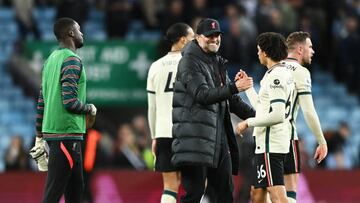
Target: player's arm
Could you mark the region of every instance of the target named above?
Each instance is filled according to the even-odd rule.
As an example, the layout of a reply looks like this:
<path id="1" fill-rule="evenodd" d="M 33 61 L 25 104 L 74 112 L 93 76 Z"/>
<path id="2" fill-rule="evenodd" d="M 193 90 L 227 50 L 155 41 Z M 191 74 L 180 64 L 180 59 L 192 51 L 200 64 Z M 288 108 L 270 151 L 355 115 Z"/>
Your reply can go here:
<path id="1" fill-rule="evenodd" d="M 41 171 L 47 171 L 48 169 L 48 158 L 47 152 L 45 146 L 46 142 L 43 138 L 42 129 L 43 118 L 44 110 L 44 102 L 42 90 L 42 86 L 40 86 L 40 89 L 37 104 L 36 128 L 36 136 L 35 143 L 34 147 L 31 148 L 30 153 L 31 157 L 37 162 L 38 168 Z"/>
<path id="2" fill-rule="evenodd" d="M 298 92 L 299 98 L 299 103 L 303 113 L 306 122 L 309 127 L 316 138 L 319 144 L 326 144 L 326 140 L 325 139 L 322 131 L 320 122 L 314 106 L 313 100 L 312 96 L 310 92 L 302 92 L 304 93 Z"/>
<path id="3" fill-rule="evenodd" d="M 259 99 L 258 94 L 257 94 L 255 89 L 253 88 L 255 87 L 253 87 L 249 88 L 249 89 L 245 91 L 246 95 L 250 102 L 250 103 L 255 110 L 257 109 L 257 105 L 259 104 Z"/>
<path id="4" fill-rule="evenodd" d="M 327 150 L 328 152 L 326 141 L 323 135 L 321 128 L 320 122 L 314 106 L 313 99 L 311 93 L 311 80 L 310 73 L 307 69 L 303 68 L 298 70 L 294 75 L 296 82 L 296 88 L 298 92 L 299 103 L 304 115 L 305 120 L 307 124 L 316 138 L 319 144 L 316 149 L 314 155 L 314 160 L 315 158 L 319 164 L 327 155 Z"/>
<path id="5" fill-rule="evenodd" d="M 246 121 L 248 125 L 248 126 L 259 127 L 264 127 L 277 124 L 284 122 L 285 118 L 286 95 L 286 83 L 284 78 L 280 76 L 274 75 L 270 76 L 269 77 L 269 84 L 268 84 L 263 88 L 267 88 L 268 94 L 269 94 L 270 108 L 268 113 L 262 114 L 257 114 L 256 117 L 247 119 Z"/>
<path id="6" fill-rule="evenodd" d="M 319 144 L 326 144 L 326 141 L 323 135 L 323 134 L 318 116 L 315 109 L 313 101 L 313 98 L 311 94 L 311 78 L 310 73 L 307 69 L 303 68 L 304 69 L 299 69 L 294 76 L 296 80 L 296 88 L 298 92 L 298 94 L 299 104 L 301 108 L 304 115 L 305 120 L 307 124 L 316 138 Z"/>
<path id="7" fill-rule="evenodd" d="M 276 99 L 271 101 L 271 107 L 272 111 L 267 114 L 258 114 L 258 116 L 251 118 L 247 119 L 247 122 L 248 126 L 253 127 L 264 127 L 278 124 L 284 122 L 285 118 L 285 100 L 281 99 Z"/>
<path id="8" fill-rule="evenodd" d="M 39 97 L 38 95 L 37 106 L 36 124 L 36 137 L 42 138 L 42 125 L 43 121 L 44 107 L 44 102 L 42 90 L 42 86 L 40 86 Z"/>
<path id="9" fill-rule="evenodd" d="M 82 69 L 82 64 L 79 58 L 75 57 L 69 57 L 62 62 L 61 73 L 61 79 L 60 79 L 62 91 L 62 96 L 63 104 L 66 110 L 72 113 L 79 114 L 90 114 L 92 110 L 91 104 L 86 104 L 82 102 L 78 99 L 78 83 L 81 75 Z"/>
<path id="10" fill-rule="evenodd" d="M 319 164 L 327 155 L 327 144 L 322 132 L 320 122 L 314 106 L 312 97 L 310 92 L 300 92 L 299 95 L 299 103 L 304 115 L 305 120 L 307 124 L 316 138 L 319 144 L 315 152 L 314 157 L 315 158 Z"/>
<path id="11" fill-rule="evenodd" d="M 147 83 L 148 102 L 148 119 L 151 136 L 152 139 L 155 139 L 155 135 L 156 117 L 156 96 L 155 87 L 153 79 L 153 72 L 151 66 L 148 74 Z"/>

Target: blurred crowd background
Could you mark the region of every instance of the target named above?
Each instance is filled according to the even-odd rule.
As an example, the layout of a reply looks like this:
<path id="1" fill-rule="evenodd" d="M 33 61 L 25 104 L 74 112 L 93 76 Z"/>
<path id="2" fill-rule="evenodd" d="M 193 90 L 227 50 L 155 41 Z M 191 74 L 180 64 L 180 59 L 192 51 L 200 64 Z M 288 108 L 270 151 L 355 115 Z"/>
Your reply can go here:
<path id="1" fill-rule="evenodd" d="M 151 142 L 147 120 L 146 85 L 146 74 L 151 62 L 165 54 L 169 47 L 163 42 L 162 37 L 168 26 L 176 22 L 185 22 L 194 27 L 201 18 L 211 17 L 219 20 L 223 33 L 220 54 L 229 60 L 229 73 L 232 77 L 240 68 L 245 70 L 256 79 L 256 89 L 265 69 L 259 65 L 256 53 L 255 40 L 259 33 L 270 31 L 282 33 L 285 37 L 293 31 L 301 30 L 311 33 L 315 54 L 312 64 L 308 67 L 312 73 L 313 93 L 315 104 L 329 146 L 329 156 L 318 166 L 312 158 L 317 143 L 301 115 L 298 122 L 301 142 L 302 169 L 352 169 L 360 167 L 360 102 L 360 59 L 358 49 L 360 45 L 360 0 L 176 0 L 10 0 L 0 0 L 0 172 L 15 170 L 36 170 L 36 164 L 30 159 L 28 152 L 33 144 L 35 127 L 36 107 L 36 99 L 39 86 L 39 77 L 42 64 L 47 55 L 36 51 L 37 47 L 46 46 L 50 49 L 55 43 L 52 28 L 55 19 L 59 17 L 70 17 L 76 20 L 81 26 L 85 41 L 84 50 L 88 44 L 92 46 L 122 46 L 142 53 L 142 43 L 153 47 L 148 55 L 140 54 L 133 58 L 129 57 L 127 65 L 113 65 L 119 70 L 135 71 L 139 74 L 140 88 L 138 94 L 133 94 L 126 98 L 130 101 L 134 97 L 140 97 L 140 102 L 114 102 L 108 103 L 93 99 L 99 113 L 95 127 L 89 134 L 84 144 L 85 161 L 90 170 L 101 168 L 152 170 L 153 160 L 150 150 Z M 239 139 L 242 162 L 242 173 L 246 175 L 253 140 L 249 131 L 243 139 Z M 89 91 L 96 89 L 96 82 L 102 78 L 102 69 L 88 65 L 89 75 Z M 112 51 L 103 57 L 109 61 L 124 57 L 121 52 Z M 136 75 L 119 71 L 109 74 L 121 74 L 129 80 L 137 80 Z M 85 64 L 91 52 L 87 51 L 83 57 Z M 119 86 L 128 87 L 118 80 Z M 105 89 L 100 96 L 107 95 Z"/>

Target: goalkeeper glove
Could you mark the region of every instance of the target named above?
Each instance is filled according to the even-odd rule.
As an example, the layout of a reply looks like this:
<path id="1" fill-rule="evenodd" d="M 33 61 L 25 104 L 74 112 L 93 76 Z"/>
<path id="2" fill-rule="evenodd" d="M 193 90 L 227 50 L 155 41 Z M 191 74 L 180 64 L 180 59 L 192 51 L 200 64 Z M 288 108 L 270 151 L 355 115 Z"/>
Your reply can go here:
<path id="1" fill-rule="evenodd" d="M 31 157 L 35 160 L 38 166 L 39 171 L 47 171 L 48 169 L 48 154 L 45 148 L 45 143 L 46 141 L 41 138 L 37 137 L 36 138 L 35 145 L 30 151 L 30 153 Z"/>
<path id="2" fill-rule="evenodd" d="M 97 112 L 97 109 L 94 104 L 89 104 L 90 108 L 90 114 L 93 116 L 95 116 Z"/>
<path id="3" fill-rule="evenodd" d="M 97 109 L 94 104 L 89 104 L 90 108 L 90 114 L 86 115 L 86 129 L 88 129 L 92 128 L 95 122 L 97 111 Z"/>

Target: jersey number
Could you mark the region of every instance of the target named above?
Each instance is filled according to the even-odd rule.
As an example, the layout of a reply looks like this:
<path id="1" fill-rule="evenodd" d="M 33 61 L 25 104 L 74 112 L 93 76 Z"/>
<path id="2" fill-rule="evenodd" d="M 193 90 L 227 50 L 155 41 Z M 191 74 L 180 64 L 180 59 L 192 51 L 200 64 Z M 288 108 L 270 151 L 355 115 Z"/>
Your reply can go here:
<path id="1" fill-rule="evenodd" d="M 293 94 L 294 91 L 290 91 L 292 92 L 290 93 L 288 98 L 286 102 L 285 111 L 286 111 L 285 114 L 285 118 L 288 118 L 291 113 L 292 106 L 292 102 Z"/>
<path id="2" fill-rule="evenodd" d="M 261 179 L 260 178 L 262 179 L 266 177 L 266 172 L 263 168 L 264 165 L 263 164 L 259 167 L 261 168 L 257 167 L 257 179 Z"/>
<path id="3" fill-rule="evenodd" d="M 166 85 L 164 91 L 165 92 L 173 92 L 173 87 L 170 87 L 171 83 L 172 76 L 173 72 L 169 72 L 168 75 Z"/>

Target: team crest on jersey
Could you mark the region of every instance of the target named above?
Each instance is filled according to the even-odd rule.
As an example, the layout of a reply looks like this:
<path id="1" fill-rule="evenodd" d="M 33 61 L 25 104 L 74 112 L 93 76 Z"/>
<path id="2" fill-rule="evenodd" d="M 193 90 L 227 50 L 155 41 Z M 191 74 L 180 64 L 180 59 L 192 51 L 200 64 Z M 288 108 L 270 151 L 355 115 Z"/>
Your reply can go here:
<path id="1" fill-rule="evenodd" d="M 283 87 L 279 79 L 274 79 L 273 83 L 271 85 L 270 83 L 270 88 L 274 89 L 279 88 L 283 88 Z"/>
<path id="2" fill-rule="evenodd" d="M 287 83 L 287 85 L 289 85 L 293 83 L 294 83 L 294 79 L 292 78 L 288 78 Z"/>

